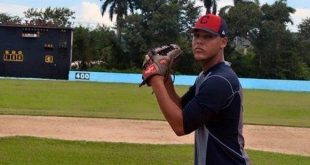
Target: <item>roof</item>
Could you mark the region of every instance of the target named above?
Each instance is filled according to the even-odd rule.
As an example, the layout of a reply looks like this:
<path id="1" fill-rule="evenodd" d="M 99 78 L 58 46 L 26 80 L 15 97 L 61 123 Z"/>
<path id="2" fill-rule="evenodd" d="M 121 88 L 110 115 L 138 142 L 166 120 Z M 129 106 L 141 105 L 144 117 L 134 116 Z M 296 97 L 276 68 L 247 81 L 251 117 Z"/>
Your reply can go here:
<path id="1" fill-rule="evenodd" d="M 62 29 L 73 30 L 73 28 L 71 27 L 64 27 L 58 26 L 54 24 L 42 24 L 38 25 L 32 24 L 23 24 L 7 23 L 0 23 L 0 27 L 15 27 L 19 28 L 17 27 L 26 28 L 24 27 L 33 28 L 40 28 L 55 29 Z"/>

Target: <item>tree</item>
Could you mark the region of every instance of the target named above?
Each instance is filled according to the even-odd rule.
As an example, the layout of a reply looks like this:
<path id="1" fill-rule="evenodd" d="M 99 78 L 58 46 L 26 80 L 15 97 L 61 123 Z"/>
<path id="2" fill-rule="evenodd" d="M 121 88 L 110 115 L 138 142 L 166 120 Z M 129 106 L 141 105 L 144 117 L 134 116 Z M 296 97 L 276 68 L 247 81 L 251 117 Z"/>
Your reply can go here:
<path id="1" fill-rule="evenodd" d="M 101 7 L 101 12 L 103 16 L 109 5 L 109 15 L 112 22 L 113 18 L 113 15 L 116 14 L 117 16 L 116 20 L 117 30 L 117 34 L 120 40 L 121 36 L 121 34 L 123 25 L 122 21 L 123 23 L 124 16 L 127 16 L 128 14 L 128 8 L 132 14 L 133 12 L 134 14 L 134 0 L 101 0 L 99 1 L 103 1 L 103 5 Z"/>
<path id="2" fill-rule="evenodd" d="M 164 44 L 175 43 L 179 44 L 184 51 L 184 54 L 181 63 L 184 62 L 184 68 L 178 68 L 178 72 L 182 70 L 183 73 L 193 73 L 193 60 L 190 47 L 190 39 L 186 32 L 192 27 L 194 22 L 197 18 L 199 13 L 199 7 L 194 7 L 194 1 L 156 0 L 152 0 L 148 1 L 142 1 L 139 5 L 140 14 L 134 14 L 125 18 L 124 23 L 125 23 L 124 30 L 124 41 L 127 46 L 125 50 L 126 54 L 130 57 L 128 63 L 132 67 L 140 68 L 145 54 L 150 49 Z"/>
<path id="3" fill-rule="evenodd" d="M 232 36 L 231 41 L 236 37 L 241 37 L 248 38 L 250 35 L 250 33 L 254 32 L 257 27 L 258 27 L 259 23 L 261 20 L 261 14 L 258 0 L 254 1 L 255 2 L 250 1 L 234 0 L 234 6 L 226 6 L 220 9 L 219 15 L 223 17 L 226 21 L 229 26 L 229 36 Z"/>
<path id="4" fill-rule="evenodd" d="M 291 32 L 286 29 L 286 23 L 293 23 L 289 16 L 296 11 L 287 5 L 285 0 L 280 0 L 271 5 L 265 4 L 260 6 L 258 0 L 253 1 L 235 0 L 234 2 L 234 6 L 226 6 L 221 9 L 219 14 L 226 20 L 229 26 L 229 46 L 225 48 L 226 59 L 232 62 L 233 67 L 239 75 L 247 77 L 248 76 L 252 77 L 267 78 L 292 79 L 306 79 L 309 72 L 298 51 L 299 49 L 297 45 L 301 45 Z M 242 55 L 235 50 L 236 42 L 237 39 L 246 40 L 250 41 L 250 46 L 253 46 L 254 51 L 247 55 Z"/>
<path id="5" fill-rule="evenodd" d="M 30 19 L 28 20 L 36 24 L 42 24 L 50 23 L 59 26 L 64 27 L 71 26 L 72 24 L 71 20 L 74 19 L 75 19 L 74 14 L 75 12 L 70 10 L 70 9 L 62 7 L 60 8 L 54 8 L 48 7 L 48 8 L 41 10 L 43 9 L 31 8 L 24 12 L 26 18 Z"/>
<path id="6" fill-rule="evenodd" d="M 212 14 L 216 14 L 217 10 L 217 5 L 216 0 L 199 0 L 202 1 L 204 4 L 205 9 L 206 7 L 206 14 L 207 14 L 211 13 L 211 9 L 212 7 Z"/>
<path id="7" fill-rule="evenodd" d="M 197 18 L 201 11 L 200 10 L 201 7 L 196 7 L 195 5 L 195 1 L 181 0 L 180 2 L 179 0 L 180 10 L 180 14 L 179 19 L 180 19 L 179 23 L 181 26 L 180 32 L 186 32 L 190 29 L 192 28 L 195 23 Z"/>
<path id="8" fill-rule="evenodd" d="M 116 37 L 114 32 L 108 28 L 104 26 L 99 26 L 92 30 L 80 26 L 74 29 L 74 33 L 73 52 L 73 56 L 72 61 L 81 61 L 81 69 L 86 70 L 90 68 L 90 63 L 96 61 L 103 65 L 101 69 L 106 69 L 113 68 L 113 66 L 122 65 L 115 61 L 122 62 L 113 54 L 113 50 L 116 45 Z"/>
<path id="9" fill-rule="evenodd" d="M 293 24 L 293 22 L 290 17 L 290 13 L 291 14 L 295 13 L 295 9 L 291 7 L 287 6 L 287 0 L 278 0 L 272 5 L 264 4 L 261 8 L 263 19 L 265 21 L 274 21 L 282 24 L 286 23 L 290 23 Z"/>
<path id="10" fill-rule="evenodd" d="M 17 16 L 11 16 L 5 13 L 0 13 L 0 23 L 5 24 L 3 23 L 7 23 L 20 24 L 21 22 L 21 18 Z"/>
<path id="11" fill-rule="evenodd" d="M 80 26 L 80 27 L 75 28 L 74 32 L 73 49 L 73 54 L 72 61 L 77 61 L 77 60 L 81 61 L 82 66 L 80 68 L 84 70 L 87 69 L 86 62 L 90 60 L 89 54 L 90 50 L 90 45 L 89 40 L 90 36 L 89 33 L 90 33 L 88 28 L 85 28 Z"/>
<path id="12" fill-rule="evenodd" d="M 300 35 L 300 37 L 304 38 L 302 39 L 308 39 L 309 41 L 310 35 L 310 17 L 307 17 L 307 18 L 303 20 L 301 24 L 298 25 L 298 31 Z"/>
<path id="13" fill-rule="evenodd" d="M 177 3 L 169 2 L 167 4 L 166 0 L 143 1 L 140 5 L 140 9 L 142 14 L 134 14 L 129 16 L 125 19 L 124 24 L 126 28 L 124 28 L 124 40 L 126 43 L 131 62 L 135 67 L 140 67 L 142 62 L 142 55 L 146 53 L 146 51 L 153 47 L 156 47 L 163 44 L 166 44 L 175 42 L 176 38 L 179 33 L 180 29 L 178 16 L 180 12 Z M 169 15 L 169 17 L 166 16 Z"/>
<path id="14" fill-rule="evenodd" d="M 239 76 L 243 76 L 245 77 L 249 76 L 253 77 L 255 73 L 253 71 L 254 61 L 253 52 L 248 57 L 236 50 L 236 48 L 240 47 L 244 49 L 250 49 L 251 43 L 256 39 L 257 33 L 259 29 L 259 25 L 261 21 L 261 14 L 259 5 L 259 1 L 249 1 L 235 0 L 233 6 L 226 6 L 220 9 L 219 15 L 225 19 L 227 24 L 229 28 L 228 35 L 229 42 L 225 49 L 225 56 L 226 60 L 231 62 L 234 69 Z"/>
<path id="15" fill-rule="evenodd" d="M 308 74 L 307 72 L 308 70 L 305 65 L 302 61 L 300 56 L 298 52 L 298 43 L 290 31 L 286 29 L 286 23 L 292 22 L 289 15 L 295 11 L 292 7 L 287 6 L 286 1 L 280 0 L 271 5 L 265 4 L 261 7 L 262 15 L 262 19 L 261 23 L 259 27 L 259 32 L 257 37 L 254 43 L 255 51 L 256 55 L 255 60 L 257 68 L 257 77 L 266 78 L 291 79 L 306 79 Z"/>
<path id="16" fill-rule="evenodd" d="M 303 20 L 301 24 L 298 25 L 298 33 L 297 40 L 298 50 L 301 57 L 308 69 L 309 74 L 308 75 L 308 79 L 310 79 L 310 38 L 310 17 L 307 17 L 307 18 Z"/>

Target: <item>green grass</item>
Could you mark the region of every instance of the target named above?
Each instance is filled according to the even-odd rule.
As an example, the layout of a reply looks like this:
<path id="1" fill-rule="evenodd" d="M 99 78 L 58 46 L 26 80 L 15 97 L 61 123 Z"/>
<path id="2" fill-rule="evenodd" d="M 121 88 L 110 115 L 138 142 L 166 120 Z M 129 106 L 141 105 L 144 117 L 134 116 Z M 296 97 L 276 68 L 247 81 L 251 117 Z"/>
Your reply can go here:
<path id="1" fill-rule="evenodd" d="M 50 81 L 49 81 L 0 79 L 0 114 L 38 115 L 69 116 L 94 117 L 117 118 L 146 119 L 159 120 L 163 120 L 163 116 L 160 112 L 154 96 L 150 88 L 146 87 L 138 88 L 138 85 L 132 84 L 99 83 L 91 82 Z M 278 125 L 302 127 L 310 127 L 310 93 L 269 91 L 259 90 L 245 90 L 244 96 L 245 122 L 249 124 Z M 177 86 L 177 90 L 179 94 L 183 94 L 188 88 L 187 86 Z"/>
<path id="2" fill-rule="evenodd" d="M 121 84 L 86 82 L 49 81 L 1 79 L 0 82 L 0 114 L 37 115 L 69 116 L 92 117 L 121 118 L 163 120 L 163 116 L 159 111 L 154 95 L 151 94 L 151 89 L 146 87 L 140 88 L 136 85 L 132 84 Z M 50 165 L 58 164 L 63 165 L 73 165 L 122 164 L 193 164 L 193 145 L 150 145 L 138 144 L 73 141 L 56 140 L 27 137 L 10 137 L 8 138 L 0 138 L 0 164 L 11 165 Z M 255 90 L 245 90 L 244 98 L 245 116 L 245 122 L 253 124 L 276 125 L 280 125 L 302 127 L 310 127 L 310 93 L 286 92 Z M 275 164 L 288 165 L 292 164 L 305 165 L 310 163 L 310 157 L 280 154 L 276 153 L 247 150 L 254 164 L 264 165 Z M 179 94 L 183 94 L 187 90 L 188 86 L 178 86 L 177 90 Z"/>
<path id="3" fill-rule="evenodd" d="M 138 88 L 138 85 L 126 84 L 110 84 L 86 82 L 53 81 L 52 81 L 15 80 L 0 80 L 0 87 L 6 90 L 1 90 L 0 97 L 0 114 L 14 114 L 37 115 L 73 116 L 94 117 L 130 118 L 140 119 L 162 119 L 161 115 L 157 109 L 157 105 L 153 97 L 149 88 Z"/>
<path id="4" fill-rule="evenodd" d="M 8 138 L 0 138 L 0 165 L 43 165 L 88 165 L 111 164 L 118 164 L 165 165 L 192 165 L 194 157 L 193 145 L 161 145 L 139 144 L 117 143 L 96 142 L 76 141 L 54 140 L 42 138 L 24 137 L 10 137 Z M 262 165 L 278 164 L 285 165 L 307 165 L 310 161 L 310 157 L 299 156 L 249 150 L 247 151 L 254 165 Z"/>
<path id="5" fill-rule="evenodd" d="M 247 152 L 251 160 L 254 165 L 309 165 L 310 161 L 310 157 L 308 156 L 300 156 L 284 154 L 274 153 L 270 152 L 266 152 L 251 150 L 247 150 Z"/>
<path id="6" fill-rule="evenodd" d="M 12 138 L 0 138 L 0 164 L 11 165 L 98 165 L 105 164 L 109 165 L 116 164 L 143 164 L 147 165 L 152 164 L 172 165 L 189 164 L 193 164 L 193 147 L 189 145 L 179 146 L 181 145 L 151 145 L 147 144 L 143 145 L 138 144 L 116 143 L 95 142 L 77 141 L 72 141 L 54 140 L 26 137 L 16 137 Z"/>
<path id="7" fill-rule="evenodd" d="M 245 123 L 257 124 L 276 125 L 295 126 L 306 127 L 310 127 L 310 93 L 302 92 L 290 92 L 268 91 L 264 91 L 246 90 L 244 95 L 245 117 Z"/>

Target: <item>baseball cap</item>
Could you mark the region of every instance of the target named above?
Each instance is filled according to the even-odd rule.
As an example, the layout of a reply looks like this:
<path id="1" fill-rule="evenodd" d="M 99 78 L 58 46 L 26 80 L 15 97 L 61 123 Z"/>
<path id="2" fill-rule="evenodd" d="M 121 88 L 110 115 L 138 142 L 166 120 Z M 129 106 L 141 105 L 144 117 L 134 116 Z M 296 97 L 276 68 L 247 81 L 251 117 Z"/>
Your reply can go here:
<path id="1" fill-rule="evenodd" d="M 201 30 L 206 31 L 215 35 L 223 37 L 227 36 L 228 28 L 226 23 L 224 19 L 219 16 L 211 14 L 207 14 L 200 17 L 195 24 L 195 25 L 190 31 L 191 33 L 195 31 L 196 30 Z"/>

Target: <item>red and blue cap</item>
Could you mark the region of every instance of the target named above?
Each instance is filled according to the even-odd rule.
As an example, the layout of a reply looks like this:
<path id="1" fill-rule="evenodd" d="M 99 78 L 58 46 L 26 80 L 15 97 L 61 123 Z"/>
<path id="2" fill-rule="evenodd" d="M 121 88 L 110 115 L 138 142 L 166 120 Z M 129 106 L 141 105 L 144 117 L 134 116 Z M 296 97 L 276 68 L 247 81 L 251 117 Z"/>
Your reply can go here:
<path id="1" fill-rule="evenodd" d="M 226 23 L 224 19 L 219 16 L 211 14 L 207 14 L 205 15 L 200 17 L 195 24 L 195 25 L 191 30 L 191 32 L 193 32 L 197 30 L 202 30 L 213 34 L 219 36 L 223 37 L 227 36 L 228 30 L 227 24 Z"/>

